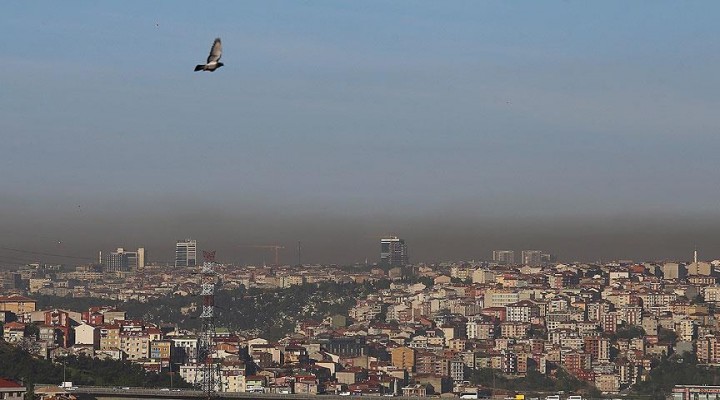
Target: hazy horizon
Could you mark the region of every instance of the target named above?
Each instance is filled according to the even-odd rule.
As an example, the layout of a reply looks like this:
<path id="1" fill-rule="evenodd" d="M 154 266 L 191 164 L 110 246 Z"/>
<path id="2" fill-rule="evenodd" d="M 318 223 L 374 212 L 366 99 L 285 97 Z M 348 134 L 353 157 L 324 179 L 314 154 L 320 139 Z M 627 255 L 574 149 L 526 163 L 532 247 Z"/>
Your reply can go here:
<path id="1" fill-rule="evenodd" d="M 583 261 L 588 262 L 630 259 L 637 261 L 671 260 L 690 261 L 694 247 L 698 248 L 701 260 L 719 259 L 714 234 L 720 216 L 709 219 L 695 216 L 672 220 L 646 216 L 601 216 L 579 219 L 572 217 L 537 218 L 508 216 L 492 219 L 471 212 L 464 216 L 440 211 L 428 216 L 389 217 L 380 213 L 352 216 L 324 213 L 310 214 L 303 216 L 279 216 L 257 211 L 251 214 L 227 214 L 209 207 L 205 212 L 198 210 L 184 212 L 165 210 L 151 210 L 133 215 L 119 215 L 108 212 L 98 213 L 84 209 L 69 218 L 53 218 L 52 214 L 26 225 L 24 220 L 13 222 L 5 218 L 5 230 L 15 233 L 0 236 L 0 264 L 37 260 L 71 263 L 81 263 L 94 260 L 98 251 L 110 251 L 118 247 L 129 249 L 145 246 L 150 262 L 172 262 L 175 240 L 190 238 L 197 239 L 199 249 L 217 251 L 219 262 L 249 264 L 273 263 L 273 251 L 247 247 L 251 245 L 280 245 L 285 247 L 280 253 L 281 263 L 293 264 L 297 263 L 297 241 L 302 241 L 302 263 L 326 263 L 347 264 L 368 262 L 373 263 L 379 260 L 379 238 L 396 234 L 407 241 L 411 262 L 429 262 L 492 259 L 492 250 L 509 249 L 519 251 L 526 249 L 537 249 L 557 256 L 559 262 Z M 50 254 L 67 255 L 73 258 L 41 257 L 2 249 L 27 250 Z M 194 227 L 185 231 L 184 226 Z"/>
<path id="2" fill-rule="evenodd" d="M 720 221 L 718 174 L 720 31 L 714 17 L 720 9 L 716 2 L 481 2 L 217 2 L 212 5 L 172 1 L 140 2 L 9 3 L 0 17 L 0 31 L 7 40 L 0 53 L 4 73 L 0 75 L 0 188 L 0 265 L 26 261 L 15 249 L 93 259 L 99 251 L 146 246 L 150 260 L 171 260 L 175 240 L 192 236 L 202 249 L 217 249 L 219 261 L 250 263 L 271 262 L 271 252 L 238 247 L 242 244 L 284 245 L 281 261 L 295 263 L 297 241 L 303 241 L 303 262 L 348 264 L 379 259 L 379 237 L 393 233 L 407 240 L 411 262 L 491 258 L 492 249 L 541 249 L 565 261 L 690 259 L 696 245 L 703 260 L 720 259 L 720 246 L 715 238 Z M 214 73 L 194 73 L 216 36 L 223 38 L 225 66 Z"/>

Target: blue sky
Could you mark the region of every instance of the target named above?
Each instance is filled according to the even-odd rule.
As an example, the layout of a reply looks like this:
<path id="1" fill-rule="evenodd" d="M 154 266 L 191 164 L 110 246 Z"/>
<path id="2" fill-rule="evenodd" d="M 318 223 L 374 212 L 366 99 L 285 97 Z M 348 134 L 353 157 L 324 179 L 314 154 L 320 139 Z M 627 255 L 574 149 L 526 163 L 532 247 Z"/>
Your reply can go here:
<path id="1" fill-rule="evenodd" d="M 375 236 L 391 231 L 423 243 L 451 242 L 455 222 L 494 229 L 515 221 L 548 221 L 545 229 L 612 220 L 643 222 L 717 219 L 719 134 L 720 47 L 717 2 L 597 2 L 431 1 L 183 2 L 176 1 L 90 2 L 11 2 L 1 13 L 0 90 L 2 215 L 7 238 L 41 230 L 51 237 L 82 230 L 72 251 L 131 243 L 163 243 L 192 234 L 210 243 L 231 234 L 239 241 L 331 243 L 338 227 L 323 229 L 308 225 L 352 227 L 346 239 L 359 244 L 330 255 L 317 250 L 317 260 L 375 258 Z M 567 238 L 545 239 L 536 223 L 537 242 L 511 240 L 529 227 L 518 222 L 502 242 L 464 229 L 466 246 L 451 250 L 423 244 L 421 258 L 486 257 L 492 244 L 504 247 L 545 245 L 579 258 Z M 662 231 L 640 251 L 608 244 L 587 257 L 650 256 L 655 249 L 668 247 Z M 194 65 L 203 61 L 215 36 L 223 38 L 225 67 L 214 73 L 192 73 Z M 141 230 L 96 231 L 119 215 Z M 678 247 L 709 240 L 702 231 Z M 216 235 L 203 224 L 232 225 Z M 448 226 L 439 234 L 438 218 Z"/>

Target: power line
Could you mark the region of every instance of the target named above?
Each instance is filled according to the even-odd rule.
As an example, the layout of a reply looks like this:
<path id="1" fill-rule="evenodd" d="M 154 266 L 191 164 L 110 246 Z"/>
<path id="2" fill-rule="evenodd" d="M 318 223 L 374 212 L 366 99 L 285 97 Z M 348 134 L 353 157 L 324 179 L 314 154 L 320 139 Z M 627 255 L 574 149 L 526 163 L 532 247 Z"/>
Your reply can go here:
<path id="1" fill-rule="evenodd" d="M 41 256 L 56 257 L 74 259 L 83 260 L 87 261 L 88 260 L 94 261 L 94 258 L 66 255 L 42 252 L 27 250 L 13 248 L 5 247 L 0 247 L 0 250 L 12 251 L 26 254 L 41 255 Z"/>
<path id="2" fill-rule="evenodd" d="M 0 255 L 0 261 L 11 261 L 29 263 L 38 261 L 37 260 L 37 258 L 32 258 L 29 256 L 23 257 L 19 257 L 8 255 Z"/>
<path id="3" fill-rule="evenodd" d="M 23 266 L 27 265 L 32 263 L 33 262 L 23 261 L 9 261 L 9 260 L 2 257 L 0 257 L 0 265 L 6 265 Z"/>

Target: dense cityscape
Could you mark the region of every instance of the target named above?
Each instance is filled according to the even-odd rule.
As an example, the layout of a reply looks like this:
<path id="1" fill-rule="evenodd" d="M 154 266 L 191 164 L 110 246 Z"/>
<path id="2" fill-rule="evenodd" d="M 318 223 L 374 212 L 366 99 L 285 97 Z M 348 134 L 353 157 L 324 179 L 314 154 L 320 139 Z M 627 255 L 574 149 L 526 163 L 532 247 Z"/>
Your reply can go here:
<path id="1" fill-rule="evenodd" d="M 147 375 L 175 377 L 175 387 L 206 389 L 216 393 L 248 393 L 427 396 L 452 393 L 467 398 L 532 394 L 537 397 L 559 392 L 588 397 L 638 395 L 664 397 L 675 382 L 666 376 L 675 367 L 670 363 L 692 363 L 693 368 L 720 365 L 720 346 L 715 306 L 720 299 L 719 261 L 700 261 L 696 250 L 690 261 L 638 262 L 627 260 L 600 264 L 556 262 L 550 254 L 537 250 L 513 250 L 495 250 L 490 261 L 447 262 L 434 265 L 409 263 L 408 246 L 402 238 L 390 237 L 380 240 L 380 256 L 374 264 L 350 266 L 300 265 L 243 266 L 201 261 L 196 240 L 177 240 L 174 266 L 147 261 L 144 249 L 99 252 L 98 262 L 78 265 L 36 263 L 7 269 L 2 275 L 0 306 L 3 342 L 35 358 L 61 363 L 80 359 L 115 360 L 141 367 Z M 81 373 L 62 378 L 82 385 Z M 212 320 L 212 331 L 207 332 L 208 303 Z M 214 266 L 212 275 L 198 273 L 209 265 Z M 212 293 L 208 293 L 207 277 L 211 278 Z"/>
<path id="2" fill-rule="evenodd" d="M 647 1 L 361 0 L 303 1 L 263 0 L 198 2 L 188 0 L 73 2 L 39 0 L 3 2 L 0 20 L 0 202 L 0 400 L 340 400 L 348 398 L 527 400 L 720 400 L 720 184 L 720 73 L 720 1 Z"/>

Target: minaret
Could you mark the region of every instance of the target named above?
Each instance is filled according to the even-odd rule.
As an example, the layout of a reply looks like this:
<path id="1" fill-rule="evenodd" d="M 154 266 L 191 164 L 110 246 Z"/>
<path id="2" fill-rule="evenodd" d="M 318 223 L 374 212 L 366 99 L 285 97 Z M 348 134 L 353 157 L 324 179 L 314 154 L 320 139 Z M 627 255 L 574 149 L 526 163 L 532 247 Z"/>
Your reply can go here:
<path id="1" fill-rule="evenodd" d="M 694 259 L 694 264 L 697 265 L 698 261 L 698 254 L 697 247 L 695 247 L 694 252 L 694 256 L 693 261 Z"/>

